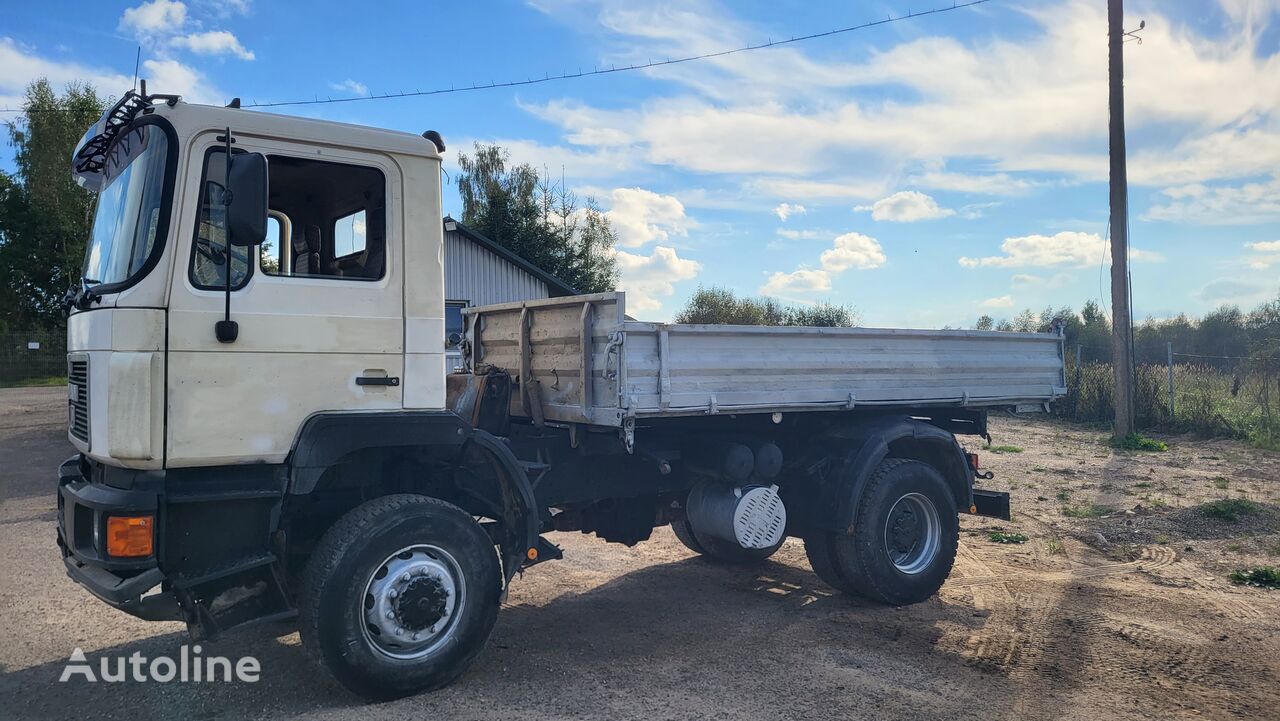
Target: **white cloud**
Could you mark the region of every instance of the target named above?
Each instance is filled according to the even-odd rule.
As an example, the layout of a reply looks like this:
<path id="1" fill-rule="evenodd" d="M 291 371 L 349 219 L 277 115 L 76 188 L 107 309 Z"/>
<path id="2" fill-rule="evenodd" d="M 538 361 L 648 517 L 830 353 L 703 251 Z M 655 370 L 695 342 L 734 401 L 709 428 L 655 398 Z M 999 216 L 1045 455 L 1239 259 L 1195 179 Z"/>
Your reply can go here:
<path id="1" fill-rule="evenodd" d="M 654 311 L 661 307 L 661 298 L 674 294 L 674 282 L 693 279 L 702 269 L 701 262 L 680 258 L 674 248 L 657 245 L 649 256 L 617 251 L 616 256 L 620 273 L 619 289 L 626 291 L 628 308 L 634 311 Z"/>
<path id="2" fill-rule="evenodd" d="M 777 198 L 798 198 L 808 200 L 844 199 L 867 200 L 880 196 L 885 192 L 884 181 L 880 178 L 866 180 L 838 179 L 827 181 L 790 178 L 767 177 L 750 179 L 744 185 L 744 189 L 750 193 Z"/>
<path id="3" fill-rule="evenodd" d="M 829 272 L 838 273 L 851 268 L 862 270 L 872 269 L 882 266 L 887 260 L 880 244 L 876 239 L 854 232 L 850 232 L 837 237 L 833 240 L 833 247 L 823 252 L 820 257 L 822 269 Z"/>
<path id="4" fill-rule="evenodd" d="M 829 291 L 831 287 L 831 281 L 829 273 L 823 270 L 806 269 L 802 268 L 790 273 L 774 272 L 759 290 L 761 294 L 768 296 L 788 297 L 798 294 Z"/>
<path id="5" fill-rule="evenodd" d="M 1164 205 L 1154 205 L 1144 214 L 1143 219 L 1187 223 L 1210 224 L 1255 224 L 1280 220 L 1280 176 L 1273 176 L 1267 181 L 1231 186 L 1208 186 L 1197 183 L 1167 188 L 1161 192 L 1169 199 Z"/>
<path id="6" fill-rule="evenodd" d="M 1106 242 L 1098 234 L 1075 231 L 1063 231 L 1051 236 L 1033 235 L 1006 238 L 1001 245 L 1002 255 L 977 258 L 963 257 L 958 260 L 961 266 L 968 267 L 990 266 L 999 267 L 1052 267 L 1056 266 L 1079 267 L 1100 264 L 1106 256 Z M 1131 248 L 1130 253 L 1133 260 L 1158 260 L 1162 257 L 1153 252 Z"/>
<path id="7" fill-rule="evenodd" d="M 1011 294 L 985 299 L 978 304 L 984 308 L 998 309 L 999 308 L 1010 308 L 1014 306 L 1014 300 Z"/>
<path id="8" fill-rule="evenodd" d="M 1280 240 L 1246 243 L 1247 247 L 1260 254 L 1248 258 L 1249 267 L 1255 270 L 1265 270 L 1275 265 L 1280 265 Z"/>
<path id="9" fill-rule="evenodd" d="M 779 237 L 789 240 L 813 240 L 823 238 L 830 237 L 831 233 L 827 231 L 812 229 L 803 230 L 780 228 L 776 232 Z"/>
<path id="10" fill-rule="evenodd" d="M 1205 285 L 1198 293 L 1201 300 L 1210 303 L 1231 303 L 1243 305 L 1247 305 L 1268 299 L 1275 290 L 1274 286 L 1268 287 L 1261 284 L 1235 279 L 1224 278 L 1213 281 Z"/>
<path id="11" fill-rule="evenodd" d="M 1068 272 L 1059 272 L 1047 278 L 1032 274 L 1015 274 L 1011 276 L 1010 281 L 1011 287 L 1016 290 L 1036 289 L 1043 290 L 1057 289 L 1068 286 L 1074 277 Z"/>
<path id="12" fill-rule="evenodd" d="M 224 95 L 210 85 L 202 73 L 175 60 L 169 59 L 145 60 L 142 65 L 142 76 L 148 80 L 148 90 L 152 92 L 181 95 L 185 101 L 206 104 L 221 104 Z"/>
<path id="13" fill-rule="evenodd" d="M 349 78 L 343 81 L 336 83 L 330 83 L 330 88 L 334 90 L 344 91 L 357 96 L 365 96 L 369 94 L 368 87 L 362 83 Z"/>
<path id="14" fill-rule="evenodd" d="M 807 212 L 806 208 L 802 205 L 783 202 L 774 208 L 774 212 L 782 222 L 786 222 L 791 215 L 802 215 Z"/>
<path id="15" fill-rule="evenodd" d="M 855 232 L 851 232 L 835 237 L 831 247 L 820 254 L 821 269 L 814 269 L 802 266 L 789 273 L 779 271 L 773 273 L 759 290 L 761 294 L 786 298 L 809 293 L 829 291 L 832 286 L 832 277 L 849 269 L 869 270 L 879 267 L 887 261 L 882 248 L 876 239 Z"/>
<path id="16" fill-rule="evenodd" d="M 504 138 L 460 138 L 457 147 L 470 149 L 475 141 L 499 146 L 509 151 L 513 163 L 529 163 L 539 169 L 552 169 L 556 173 L 563 168 L 570 179 L 589 179 L 611 178 L 626 174 L 636 166 L 636 156 L 630 149 L 610 147 L 591 149 L 585 151 L 559 145 L 545 145 L 532 140 Z"/>
<path id="17" fill-rule="evenodd" d="M 977 35 L 968 40 L 924 35 L 867 54 L 857 62 L 805 55 L 806 48 L 778 48 L 645 72 L 651 77 L 685 85 L 690 94 L 609 110 L 578 106 L 553 118 L 575 142 L 634 144 L 648 162 L 710 173 L 766 174 L 823 184 L 823 176 L 859 168 L 859 183 L 890 176 L 921 163 L 933 168 L 949 159 L 977 161 L 994 172 L 969 176 L 934 172 L 917 179 L 919 187 L 1014 195 L 1046 181 L 1021 178 L 1015 171 L 1051 172 L 1079 180 L 1105 180 L 1107 119 L 1106 52 L 1098 49 L 1099 28 L 1106 28 L 1104 7 L 1088 0 L 1074 0 L 1020 9 L 1029 24 L 1028 32 Z M 1131 183 L 1161 185 L 1248 176 L 1280 167 L 1280 64 L 1262 31 L 1262 11 L 1230 11 L 1225 27 L 1207 33 L 1202 23 L 1169 19 L 1161 5 L 1142 8 L 1147 22 L 1142 49 L 1126 53 Z M 549 14 L 577 18 L 595 11 L 594 33 L 602 26 L 616 43 L 610 62 L 699 53 L 758 41 L 768 32 L 708 5 L 688 10 L 619 1 L 584 7 L 542 2 Z M 743 152 L 743 138 L 767 142 L 769 152 Z M 878 91 L 858 97 L 868 87 Z"/>
<path id="18" fill-rule="evenodd" d="M 140 37 L 172 34 L 178 32 L 187 21 L 187 9 L 185 3 L 172 0 L 152 0 L 135 7 L 125 9 L 119 23 L 119 29 L 132 32 Z"/>
<path id="19" fill-rule="evenodd" d="M 0 39 L 0 107 L 21 107 L 25 101 L 25 89 L 30 82 L 42 77 L 47 78 L 52 86 L 59 90 L 69 83 L 79 81 L 91 83 L 104 98 L 113 98 L 132 85 L 132 78 L 108 69 L 41 57 L 33 49 L 21 45 L 11 38 L 4 37 Z"/>
<path id="20" fill-rule="evenodd" d="M 687 236 L 688 229 L 697 225 L 692 219 L 686 216 L 683 204 L 673 196 L 660 194 L 641 188 L 616 188 L 610 194 L 610 207 L 606 214 L 618 236 L 618 244 L 624 247 L 639 247 L 653 241 L 666 242 L 673 236 Z"/>
<path id="21" fill-rule="evenodd" d="M 184 48 L 201 55 L 214 55 L 231 54 L 243 60 L 252 60 L 256 57 L 253 52 L 248 50 L 243 46 L 235 35 L 227 31 L 207 31 L 171 38 L 170 46 Z"/>
<path id="22" fill-rule="evenodd" d="M 858 212 L 871 212 L 872 218 L 877 221 L 904 222 L 913 222 L 947 217 L 955 214 L 954 210 L 940 207 L 932 196 L 916 191 L 901 191 L 880 200 L 869 206 L 857 206 L 853 209 Z"/>
<path id="23" fill-rule="evenodd" d="M 913 176 L 908 179 L 909 184 L 930 189 L 990 195 L 1019 195 L 1027 192 L 1041 184 L 1030 180 L 1014 177 L 1004 172 L 980 174 L 969 174 L 952 172 L 936 171 Z"/>

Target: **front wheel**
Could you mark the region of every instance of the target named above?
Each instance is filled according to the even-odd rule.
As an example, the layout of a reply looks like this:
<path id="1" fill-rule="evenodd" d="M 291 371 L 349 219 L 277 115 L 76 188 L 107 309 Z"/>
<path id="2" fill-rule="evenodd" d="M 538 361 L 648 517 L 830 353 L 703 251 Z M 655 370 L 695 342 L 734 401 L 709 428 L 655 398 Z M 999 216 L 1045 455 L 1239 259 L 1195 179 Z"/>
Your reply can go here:
<path id="1" fill-rule="evenodd" d="M 936 593 L 951 572 L 958 544 L 958 521 L 955 502 L 948 486 L 936 469 L 922 462 L 905 459 L 886 459 L 875 470 L 861 493 L 856 524 L 852 534 L 818 532 L 805 539 L 806 552 L 815 571 L 822 580 L 841 591 L 891 605 L 907 605 L 924 601 Z"/>
<path id="2" fill-rule="evenodd" d="M 300 630 L 303 644 L 350 690 L 369 699 L 388 700 L 447 685 L 463 672 L 481 650 L 496 621 L 501 585 L 499 561 L 491 539 L 465 511 L 444 501 L 419 495 L 399 494 L 374 499 L 349 512 L 324 535 L 308 563 L 299 602 Z"/>

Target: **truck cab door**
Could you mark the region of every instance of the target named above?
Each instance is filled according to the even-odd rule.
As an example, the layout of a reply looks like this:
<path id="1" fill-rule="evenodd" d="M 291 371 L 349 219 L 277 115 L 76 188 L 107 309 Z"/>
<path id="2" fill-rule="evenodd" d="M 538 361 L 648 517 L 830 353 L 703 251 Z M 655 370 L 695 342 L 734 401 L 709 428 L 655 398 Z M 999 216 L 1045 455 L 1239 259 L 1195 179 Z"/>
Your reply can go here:
<path id="1" fill-rule="evenodd" d="M 315 413 L 401 408 L 403 401 L 401 381 L 404 369 L 403 230 L 394 209 L 400 206 L 402 178 L 395 163 L 382 154 L 236 136 L 233 152 L 260 152 L 268 157 L 270 221 L 261 246 L 231 248 L 231 318 L 239 324 L 238 339 L 220 344 L 213 327 L 223 316 L 228 255 L 217 190 L 209 184 L 221 180 L 227 155 L 212 131 L 196 139 L 190 165 L 189 192 L 181 201 L 180 226 L 190 244 L 179 254 L 169 295 L 166 466 L 176 467 L 284 461 L 304 420 Z"/>

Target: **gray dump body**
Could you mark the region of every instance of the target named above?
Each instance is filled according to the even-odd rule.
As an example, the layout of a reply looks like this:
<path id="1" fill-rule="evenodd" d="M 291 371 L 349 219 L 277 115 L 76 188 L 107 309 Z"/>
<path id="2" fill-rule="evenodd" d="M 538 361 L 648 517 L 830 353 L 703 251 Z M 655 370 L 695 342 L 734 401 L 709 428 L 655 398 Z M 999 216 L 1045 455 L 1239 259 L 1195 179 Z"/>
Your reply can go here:
<path id="1" fill-rule="evenodd" d="M 546 420 L 620 427 L 628 419 L 711 414 L 835 410 L 868 407 L 993 406 L 1042 405 L 1066 393 L 1061 337 L 1055 334 L 860 328 L 828 328 L 666 324 L 626 320 L 622 292 L 512 303 L 467 309 L 468 361 L 474 370 L 493 367 L 505 370 L 521 384 L 512 395 L 512 413 L 536 418 L 535 403 Z"/>

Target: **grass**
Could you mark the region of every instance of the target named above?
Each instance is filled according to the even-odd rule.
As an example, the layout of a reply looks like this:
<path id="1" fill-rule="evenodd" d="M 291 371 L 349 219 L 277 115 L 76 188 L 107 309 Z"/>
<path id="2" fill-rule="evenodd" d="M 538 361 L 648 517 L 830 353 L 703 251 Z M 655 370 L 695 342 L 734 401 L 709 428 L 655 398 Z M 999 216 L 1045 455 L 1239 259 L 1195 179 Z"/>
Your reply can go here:
<path id="1" fill-rule="evenodd" d="M 66 385 L 67 381 L 66 376 L 48 376 L 46 377 L 37 377 L 3 381 L 0 381 L 0 387 L 44 387 Z"/>
<path id="2" fill-rule="evenodd" d="M 1135 413 L 1138 428 L 1158 428 L 1171 432 L 1194 432 L 1203 436 L 1235 438 L 1265 449 L 1280 450 L 1280 396 L 1276 393 L 1277 367 L 1273 359 L 1263 358 L 1245 361 L 1233 371 L 1218 370 L 1205 365 L 1179 364 L 1174 366 L 1174 380 L 1178 401 L 1172 413 L 1168 406 L 1168 368 L 1163 364 L 1137 366 L 1135 377 Z M 1113 400 L 1114 376 L 1110 364 L 1091 362 L 1077 367 L 1069 361 L 1067 397 L 1055 404 L 1054 413 L 1074 421 L 1105 426 L 1112 422 L 1115 410 Z"/>
<path id="3" fill-rule="evenodd" d="M 1229 482 L 1225 477 L 1220 476 L 1216 477 L 1212 480 L 1214 487 L 1220 490 L 1225 490 L 1228 488 Z"/>
<path id="4" fill-rule="evenodd" d="M 1070 491 L 1064 488 L 1057 491 L 1056 496 L 1059 501 L 1065 502 L 1070 499 Z"/>
<path id="5" fill-rule="evenodd" d="M 1242 515 L 1254 513 L 1258 508 L 1258 504 L 1247 499 L 1231 498 L 1205 503 L 1200 507 L 1200 511 L 1203 515 L 1220 520 L 1232 522 L 1238 521 Z"/>
<path id="6" fill-rule="evenodd" d="M 987 446 L 985 449 L 993 453 L 1001 454 L 1008 453 L 1020 453 L 1024 452 L 1024 449 L 1020 447 L 1012 445 L 997 445 L 993 446 Z"/>
<path id="7" fill-rule="evenodd" d="M 1280 556 L 1280 541 L 1277 541 L 1268 547 L 1267 551 L 1269 555 L 1274 556 Z"/>
<path id="8" fill-rule="evenodd" d="M 1155 535 L 1153 540 L 1160 545 L 1166 545 L 1170 543 L 1171 539 L 1168 535 L 1162 534 Z"/>
<path id="9" fill-rule="evenodd" d="M 1050 555 L 1065 555 L 1066 553 L 1065 545 L 1060 537 L 1052 536 L 1045 540 L 1045 546 L 1046 552 Z"/>
<path id="10" fill-rule="evenodd" d="M 996 543 L 1007 544 L 1022 544 L 1028 542 L 1028 537 L 1020 533 L 1013 533 L 998 531 L 991 531 L 988 535 L 989 540 Z"/>
<path id="11" fill-rule="evenodd" d="M 1145 482 L 1140 482 L 1133 485 L 1134 488 L 1147 489 L 1151 488 L 1153 485 L 1152 483 L 1143 481 Z"/>
<path id="12" fill-rule="evenodd" d="M 1063 516 L 1071 518 L 1095 518 L 1103 516 L 1114 511 L 1110 507 L 1093 504 L 1088 504 L 1079 506 L 1063 506 L 1061 510 Z"/>
<path id="13" fill-rule="evenodd" d="M 1238 570 L 1231 573 L 1229 577 L 1232 583 L 1239 585 L 1247 585 L 1261 588 L 1280 589 L 1280 569 L 1273 567 L 1267 566 L 1248 569 Z"/>
<path id="14" fill-rule="evenodd" d="M 1159 452 L 1168 451 L 1167 443 L 1146 437 L 1135 432 L 1119 439 L 1111 439 L 1110 444 L 1113 448 L 1124 450 L 1154 452 Z"/>

